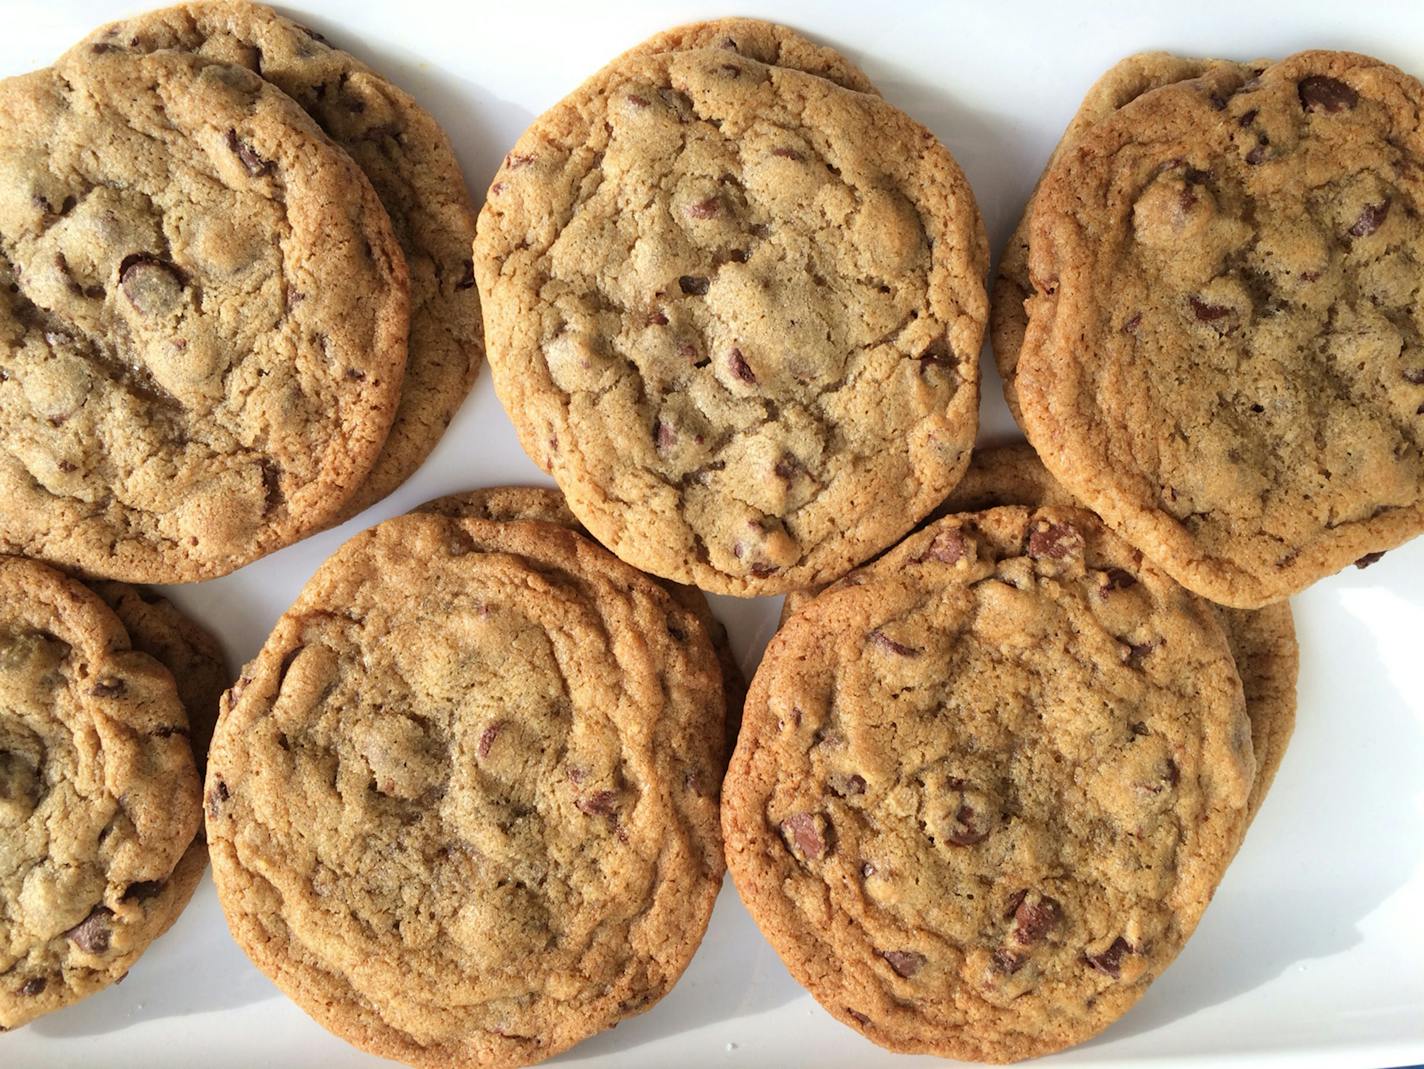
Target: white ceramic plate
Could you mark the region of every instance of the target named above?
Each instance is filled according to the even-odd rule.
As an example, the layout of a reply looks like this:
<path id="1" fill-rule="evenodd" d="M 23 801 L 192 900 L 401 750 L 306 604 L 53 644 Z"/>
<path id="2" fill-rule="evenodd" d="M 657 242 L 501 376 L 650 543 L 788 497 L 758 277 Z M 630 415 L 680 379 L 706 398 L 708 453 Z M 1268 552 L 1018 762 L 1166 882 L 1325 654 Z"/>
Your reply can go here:
<path id="1" fill-rule="evenodd" d="M 1302 657 L 1298 729 L 1272 791 L 1193 941 L 1135 1009 L 1104 1036 L 1055 1060 L 1081 1066 L 1161 1065 L 1396 1066 L 1424 1061 L 1424 542 L 1423 538 L 1366 571 L 1347 570 L 1294 600 Z M 1049 151 L 1092 80 L 1122 55 L 1149 48 L 1246 59 L 1323 46 L 1364 50 L 1424 76 L 1424 4 L 1194 0 L 1165 5 L 1129 0 L 1092 5 L 1063 0 L 929 4 L 741 0 L 736 11 L 786 22 L 850 54 L 892 101 L 945 141 L 970 177 L 996 250 L 1007 236 Z M 735 12 L 701 3 L 448 3 L 308 0 L 283 7 L 412 92 L 446 126 L 473 190 L 482 194 L 503 154 L 532 119 L 614 55 L 666 26 Z M 171 932 L 149 951 L 122 984 L 0 1039 L 0 1066 L 356 1066 L 379 1064 L 321 1030 L 259 974 L 230 940 L 209 880 Z M 829 1017 L 793 982 L 726 884 L 705 942 L 679 986 L 657 1007 L 555 1060 L 588 1067 L 743 1066 L 890 1067 L 926 1062 L 884 1052 Z M 521 451 L 485 373 L 432 459 L 401 490 L 352 521 L 216 581 L 170 589 L 173 600 L 221 634 L 235 666 L 251 657 L 314 569 L 354 532 L 440 494 L 501 483 L 546 481 Z M 93 0 L 3 0 L 0 75 L 42 67 L 98 23 L 142 9 L 130 3 Z M 749 674 L 774 626 L 779 599 L 714 599 Z M 982 441 L 1017 438 L 986 351 Z"/>

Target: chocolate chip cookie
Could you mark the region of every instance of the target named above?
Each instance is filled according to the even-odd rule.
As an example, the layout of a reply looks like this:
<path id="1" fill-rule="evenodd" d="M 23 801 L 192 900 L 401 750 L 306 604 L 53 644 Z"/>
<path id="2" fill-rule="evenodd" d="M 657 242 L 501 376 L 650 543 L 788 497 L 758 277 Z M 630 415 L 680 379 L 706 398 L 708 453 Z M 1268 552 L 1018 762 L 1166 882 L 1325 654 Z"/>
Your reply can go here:
<path id="1" fill-rule="evenodd" d="M 190 848 L 200 824 L 200 787 L 188 738 L 188 724 L 171 675 L 154 659 L 133 649 L 121 622 L 90 589 L 44 565 L 17 557 L 0 558 L 0 816 L 0 1029 L 14 1028 L 120 980 L 150 943 L 169 927 L 189 898 L 202 866 Z"/>
<path id="2" fill-rule="evenodd" d="M 0 548 L 37 555 L 90 575 L 134 581 L 184 581 L 222 574 L 326 525 L 363 480 L 381 447 L 399 396 L 407 326 L 404 264 L 384 212 L 361 171 L 283 94 L 248 71 L 171 51 L 141 55 L 93 50 L 70 55 L 59 67 L 0 82 L 0 154 L 7 162 L 0 216 Z"/>
<path id="3" fill-rule="evenodd" d="M 1091 87 L 1046 164 L 1051 168 L 1086 130 L 1152 89 L 1202 76 L 1211 71 L 1232 70 L 1249 79 L 1266 66 L 1264 62 L 1248 65 L 1216 60 L 1182 57 L 1163 52 L 1147 52 L 1129 56 L 1112 67 Z M 996 363 L 1003 380 L 1005 399 L 1016 421 L 1020 422 L 1015 383 L 1017 361 L 1027 322 L 1024 303 L 1033 291 L 1028 272 L 1029 220 L 1034 201 L 1031 197 L 999 260 L 991 296 L 990 334 Z"/>
<path id="4" fill-rule="evenodd" d="M 390 493 L 416 470 L 435 446 L 475 380 L 483 355 L 480 313 L 470 258 L 476 215 L 449 140 L 432 117 L 408 95 L 349 54 L 330 45 L 324 37 L 259 4 L 218 0 L 166 8 L 111 24 L 90 35 L 76 50 L 104 49 L 137 52 L 176 49 L 250 69 L 296 101 L 363 170 L 389 216 L 409 269 L 410 309 L 407 369 L 394 421 L 376 464 L 341 514 L 342 520 Z"/>
<path id="5" fill-rule="evenodd" d="M 1255 816 L 1277 772 L 1294 729 L 1299 654 L 1290 604 L 1284 601 L 1255 610 L 1237 610 L 1203 602 L 1214 611 L 1221 626 L 1242 681 L 1246 712 L 1250 722 L 1256 769 L 1248 802 L 1248 819 Z M 1077 505 L 1075 501 L 1051 476 L 1028 445 L 1020 444 L 976 449 L 963 479 L 935 512 L 932 518 L 1011 505 L 1032 507 Z M 815 590 L 788 594 L 783 605 L 781 624 L 813 599 Z M 840 583 L 853 583 L 878 568 L 878 562 L 851 573 Z"/>
<path id="6" fill-rule="evenodd" d="M 1424 529 L 1424 310 L 1417 281 L 1424 258 L 1424 132 L 1418 125 L 1424 85 L 1390 66 L 1357 54 L 1307 51 L 1270 66 L 1256 79 L 1225 69 L 1144 95 L 1084 132 L 1044 177 L 1031 216 L 1029 322 L 1016 374 L 1024 429 L 1056 479 L 1186 587 L 1223 604 L 1250 608 L 1278 600 L 1362 557 L 1393 547 Z"/>
<path id="7" fill-rule="evenodd" d="M 717 814 L 723 724 L 717 661 L 696 620 L 661 588 L 584 537 L 548 523 L 410 514 L 358 534 L 321 567 L 225 699 L 206 774 L 207 827 L 217 886 L 234 937 L 260 968 L 320 1023 L 365 1050 L 419 1065 L 517 1066 L 539 1061 L 655 1003 L 681 975 L 705 929 L 724 869 Z"/>
<path id="8" fill-rule="evenodd" d="M 475 255 L 495 384 L 529 454 L 553 474 L 583 526 L 630 564 L 676 581 L 738 595 L 775 593 L 830 579 L 894 541 L 937 503 L 963 472 L 977 424 L 977 353 L 987 312 L 984 229 L 962 172 L 929 132 L 874 96 L 845 89 L 821 77 L 716 47 L 624 56 L 534 123 L 505 160 L 482 213 Z"/>
<path id="9" fill-rule="evenodd" d="M 587 533 L 570 510 L 562 494 L 553 488 L 526 486 L 505 486 L 480 489 L 444 497 L 428 502 L 417 510 L 457 518 L 471 517 L 499 522 L 530 520 L 554 524 L 583 535 Z M 705 595 L 697 588 L 663 580 L 657 580 L 679 606 L 694 616 L 705 632 L 716 654 L 724 688 L 728 749 L 735 743 L 747 687 L 745 678 L 733 652 L 725 626 L 712 612 Z"/>
<path id="10" fill-rule="evenodd" d="M 1242 836 L 1254 764 L 1241 684 L 1213 613 L 1081 509 L 1008 507 L 947 517 L 907 539 L 858 583 L 833 588 L 794 616 L 772 641 L 748 695 L 744 726 L 724 787 L 723 822 L 731 871 L 746 905 L 793 974 L 833 1015 L 890 1049 L 996 1062 L 1043 1055 L 1092 1037 L 1127 1010 L 1176 955 L 1197 923 Z"/>

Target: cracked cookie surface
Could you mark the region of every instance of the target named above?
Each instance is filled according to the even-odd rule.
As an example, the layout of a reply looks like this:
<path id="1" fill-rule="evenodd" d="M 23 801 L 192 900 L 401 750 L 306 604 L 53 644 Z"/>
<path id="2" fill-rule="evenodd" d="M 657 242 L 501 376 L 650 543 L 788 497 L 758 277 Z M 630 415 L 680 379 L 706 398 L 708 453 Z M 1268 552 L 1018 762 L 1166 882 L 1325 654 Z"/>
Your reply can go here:
<path id="1" fill-rule="evenodd" d="M 860 68 L 835 49 L 813 42 L 789 27 L 760 19 L 734 17 L 690 23 L 658 33 L 617 58 L 609 66 L 615 66 L 630 56 L 710 48 L 719 48 L 770 66 L 788 68 L 812 74 L 854 91 L 878 95 L 878 91 Z"/>
<path id="2" fill-rule="evenodd" d="M 409 270 L 410 312 L 407 367 L 394 420 L 379 458 L 339 518 L 344 519 L 387 495 L 412 474 L 438 442 L 476 378 L 484 354 L 479 305 L 470 261 L 476 216 L 458 163 L 443 131 L 413 98 L 316 33 L 259 4 L 219 1 L 166 8 L 105 26 L 91 34 L 76 50 L 99 48 L 144 52 L 172 48 L 250 69 L 300 104 L 330 138 L 359 164 L 388 214 Z"/>
<path id="3" fill-rule="evenodd" d="M 529 454 L 552 473 L 583 525 L 624 559 L 658 575 L 721 593 L 772 594 L 834 577 L 899 537 L 952 487 L 966 464 L 977 424 L 978 350 L 987 313 L 983 281 L 987 260 L 982 223 L 961 171 L 932 135 L 876 97 L 844 89 L 816 76 L 716 47 L 622 57 L 537 121 L 506 158 L 482 213 L 475 251 L 495 384 Z"/>
<path id="4" fill-rule="evenodd" d="M 0 1029 L 12 1028 L 93 993 L 121 979 L 150 943 L 167 929 L 189 898 L 203 866 L 191 848 L 200 825 L 200 791 L 184 713 L 171 675 L 154 659 L 133 649 L 120 621 L 90 589 L 42 564 L 18 557 L 0 557 L 0 748 Z"/>
<path id="5" fill-rule="evenodd" d="M 1029 321 L 1016 377 L 1025 430 L 1055 478 L 1186 586 L 1222 604 L 1250 608 L 1281 599 L 1359 558 L 1393 547 L 1424 529 L 1424 308 L 1419 289 L 1424 253 L 1424 133 L 1418 123 L 1424 90 L 1418 81 L 1376 60 L 1348 53 L 1308 52 L 1272 64 L 1255 80 L 1224 70 L 1146 94 L 1089 129 L 1044 177 L 1031 213 Z"/>
<path id="6" fill-rule="evenodd" d="M 426 503 L 415 510 L 457 518 L 470 517 L 494 521 L 529 520 L 554 524 L 587 536 L 587 532 L 569 509 L 563 496 L 557 489 L 531 486 L 503 486 L 476 490 L 445 496 Z M 732 649 L 726 628 L 712 612 L 705 594 L 697 588 L 653 577 L 681 607 L 693 615 L 705 632 L 717 657 L 723 684 L 728 752 L 735 742 L 747 687 L 745 677 Z"/>
<path id="7" fill-rule="evenodd" d="M 1222 628 L 1242 682 L 1246 713 L 1250 723 L 1256 768 L 1248 801 L 1248 820 L 1254 819 L 1280 766 L 1295 726 L 1299 653 L 1290 604 L 1285 601 L 1254 610 L 1238 610 L 1203 601 L 1214 612 Z M 1019 444 L 976 449 L 963 479 L 931 516 L 932 521 L 957 513 L 976 512 L 1004 506 L 1044 507 L 1049 506 L 1079 507 L 1077 503 L 1049 473 L 1028 444 Z M 780 624 L 811 601 L 819 591 L 801 591 L 786 595 Z M 854 571 L 834 586 L 855 583 L 878 568 L 878 560 Z"/>
<path id="8" fill-rule="evenodd" d="M 677 980 L 702 936 L 724 871 L 716 801 L 723 754 L 720 689 L 714 653 L 694 621 L 664 590 L 585 538 L 545 522 L 501 522 L 416 513 L 388 521 L 355 537 L 321 567 L 226 698 L 207 773 L 208 833 L 219 895 L 235 938 L 265 973 L 323 1025 L 364 1049 L 419 1065 L 515 1066 L 542 1060 L 658 1000 Z"/>
<path id="9" fill-rule="evenodd" d="M 174 52 L 140 55 L 74 52 L 56 68 L 0 82 L 0 152 L 8 166 L 0 204 L 0 546 L 61 563 L 88 575 L 134 581 L 185 581 L 223 574 L 330 522 L 365 476 L 381 447 L 399 395 L 407 330 L 404 264 L 384 213 L 360 170 L 286 97 L 248 71 Z"/>
<path id="10" fill-rule="evenodd" d="M 1234 70 L 1246 80 L 1267 66 L 1264 61 L 1249 65 L 1218 60 L 1183 57 L 1164 52 L 1148 52 L 1128 56 L 1112 67 L 1090 88 L 1046 164 L 1045 171 L 1053 166 L 1077 141 L 1082 133 L 1140 96 L 1162 86 L 1196 78 L 1213 71 Z M 1016 421 L 1021 423 L 1015 386 L 1016 368 L 1028 318 L 1023 303 L 1034 293 L 1028 270 L 1029 222 L 1033 201 L 1031 196 L 1024 213 L 1004 248 L 997 265 L 991 297 L 990 333 L 995 361 L 1003 381 L 1005 400 Z"/>
<path id="11" fill-rule="evenodd" d="M 1177 954 L 1197 923 L 1243 833 L 1254 762 L 1240 684 L 1221 630 L 1210 611 L 1081 509 L 1007 507 L 942 519 L 899 545 L 856 584 L 837 586 L 796 614 L 773 640 L 750 688 L 743 729 L 722 794 L 728 864 L 744 901 L 795 977 L 836 1017 L 888 1048 L 976 1060 L 1007 1061 L 1044 1054 L 1088 1039 L 1125 1012 Z"/>

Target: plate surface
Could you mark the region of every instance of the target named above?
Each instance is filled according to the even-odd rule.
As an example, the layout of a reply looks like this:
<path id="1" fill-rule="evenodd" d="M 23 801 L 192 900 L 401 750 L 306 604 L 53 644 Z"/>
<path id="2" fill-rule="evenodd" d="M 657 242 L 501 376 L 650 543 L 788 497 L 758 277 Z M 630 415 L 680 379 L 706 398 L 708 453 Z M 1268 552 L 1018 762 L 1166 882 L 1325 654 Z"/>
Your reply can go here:
<path id="1" fill-rule="evenodd" d="M 1424 538 L 1362 572 L 1351 568 L 1294 599 L 1302 656 L 1298 729 L 1275 785 L 1193 941 L 1134 1010 L 1098 1040 L 1052 1060 L 1075 1066 L 1401 1066 L 1424 1058 Z M 1091 81 L 1124 54 L 1150 48 L 1245 59 L 1322 46 L 1366 51 L 1424 76 L 1424 7 L 1409 2 L 1361 4 L 1200 0 L 1177 4 L 1048 2 L 914 4 L 741 0 L 737 12 L 781 20 L 844 51 L 863 67 L 888 100 L 933 129 L 970 176 L 996 251 L 1007 236 L 1044 161 Z M 461 3 L 307 0 L 281 6 L 413 93 L 446 126 L 473 190 L 482 194 L 504 152 L 533 118 L 618 52 L 668 25 L 730 13 L 702 3 Z M 278 992 L 230 941 L 209 879 L 190 907 L 120 985 L 0 1039 L 0 1066 L 360 1066 L 381 1064 L 328 1035 Z M 679 986 L 653 1010 L 587 1042 L 553 1063 L 593 1067 L 809 1066 L 866 1069 L 935 1063 L 884 1052 L 831 1019 L 792 981 L 727 884 L 705 942 Z M 430 461 L 391 497 L 347 523 L 223 578 L 168 590 L 175 601 L 221 634 L 235 666 L 250 658 L 314 569 L 353 533 L 435 496 L 478 486 L 548 481 L 522 453 L 485 374 Z M 42 67 L 98 23 L 143 9 L 132 4 L 74 0 L 6 0 L 0 74 Z M 746 669 L 753 668 L 774 626 L 780 599 L 714 599 Z M 986 351 L 981 442 L 1017 438 Z"/>

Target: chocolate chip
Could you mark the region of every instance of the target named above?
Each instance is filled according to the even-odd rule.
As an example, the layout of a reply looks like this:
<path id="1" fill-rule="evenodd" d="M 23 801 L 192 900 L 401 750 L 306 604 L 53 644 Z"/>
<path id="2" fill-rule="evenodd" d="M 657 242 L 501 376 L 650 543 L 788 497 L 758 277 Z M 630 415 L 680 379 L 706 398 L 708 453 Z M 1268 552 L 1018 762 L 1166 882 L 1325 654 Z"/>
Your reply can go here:
<path id="1" fill-rule="evenodd" d="M 852 774 L 846 777 L 834 777 L 829 784 L 833 792 L 841 798 L 864 794 L 867 786 L 866 780 L 858 774 Z"/>
<path id="2" fill-rule="evenodd" d="M 1258 115 L 1258 109 L 1250 109 L 1242 114 L 1238 120 L 1238 125 L 1243 128 L 1249 127 L 1254 122 Z"/>
<path id="3" fill-rule="evenodd" d="M 1353 237 L 1363 237 L 1372 234 L 1382 225 L 1390 210 L 1391 201 L 1387 199 L 1380 203 L 1365 205 L 1356 221 L 1349 229 L 1348 233 Z"/>
<path id="4" fill-rule="evenodd" d="M 1120 935 L 1106 950 L 1099 954 L 1093 955 L 1084 954 L 1082 960 L 1092 968 L 1112 978 L 1116 979 L 1120 977 L 1121 967 L 1121 961 L 1124 955 L 1133 952 L 1132 947 Z"/>
<path id="5" fill-rule="evenodd" d="M 1014 975 L 1025 963 L 1028 958 L 1002 948 L 995 951 L 991 958 L 994 969 L 1005 975 Z"/>
<path id="6" fill-rule="evenodd" d="M 530 155 L 511 153 L 506 156 L 505 165 L 505 170 L 517 170 L 526 167 L 535 162 L 535 157 Z"/>
<path id="7" fill-rule="evenodd" d="M 773 473 L 780 479 L 789 481 L 795 478 L 804 468 L 796 457 L 789 453 L 783 453 L 774 464 Z"/>
<path id="8" fill-rule="evenodd" d="M 740 349 L 734 347 L 729 354 L 729 367 L 733 375 L 740 380 L 753 385 L 758 381 L 752 369 L 745 359 Z"/>
<path id="9" fill-rule="evenodd" d="M 275 169 L 275 164 L 261 156 L 247 143 L 239 138 L 235 130 L 230 128 L 227 132 L 227 146 L 238 158 L 250 176 L 255 177 L 270 175 Z"/>
<path id="10" fill-rule="evenodd" d="M 1406 370 L 1403 374 L 1403 378 L 1409 383 L 1417 385 L 1424 385 L 1424 368 Z"/>
<path id="11" fill-rule="evenodd" d="M 765 562 L 753 562 L 749 570 L 754 577 L 763 578 L 776 574 L 779 570 L 778 566 Z"/>
<path id="12" fill-rule="evenodd" d="M 721 204 L 718 197 L 714 196 L 686 207 L 686 213 L 690 218 L 699 219 L 705 219 L 712 218 L 720 214 Z"/>
<path id="13" fill-rule="evenodd" d="M 659 419 L 654 421 L 653 434 L 656 446 L 660 450 L 670 448 L 676 444 L 678 437 L 675 427 L 670 423 Z"/>
<path id="14" fill-rule="evenodd" d="M 1361 557 L 1355 562 L 1355 566 L 1359 569 L 1364 569 L 1376 563 L 1382 559 L 1386 552 L 1383 551 L 1369 553 Z"/>
<path id="15" fill-rule="evenodd" d="M 799 162 L 804 161 L 804 156 L 798 151 L 789 147 L 777 147 L 772 150 L 771 154 L 776 157 L 784 158 Z"/>
<path id="16" fill-rule="evenodd" d="M 113 698 L 122 695 L 126 690 L 126 684 L 123 680 L 116 677 L 104 677 L 96 682 L 91 688 L 90 693 L 96 697 L 107 698 Z"/>
<path id="17" fill-rule="evenodd" d="M 155 897 L 161 893 L 164 887 L 163 881 L 138 881 L 127 886 L 121 897 L 121 901 L 126 904 L 141 902 Z"/>
<path id="18" fill-rule="evenodd" d="M 978 813 L 973 807 L 966 803 L 961 803 L 955 810 L 954 815 L 948 827 L 942 830 L 943 837 L 953 845 L 962 846 L 976 845 L 986 839 L 990 831 L 986 819 L 986 815 Z"/>
<path id="19" fill-rule="evenodd" d="M 867 861 L 862 863 L 860 871 L 863 878 L 868 878 L 875 875 L 878 870 L 873 862 Z"/>
<path id="20" fill-rule="evenodd" d="M 486 758 L 502 727 L 503 721 L 495 721 L 487 726 L 482 732 L 477 743 L 477 756 L 481 759 Z"/>
<path id="21" fill-rule="evenodd" d="M 1267 155 L 1267 149 L 1269 142 L 1264 134 L 1258 140 L 1258 144 L 1252 147 L 1246 154 L 1244 158 L 1246 163 L 1253 166 L 1258 165 L 1264 161 Z"/>
<path id="22" fill-rule="evenodd" d="M 1205 322 L 1214 322 L 1228 316 L 1231 311 L 1230 307 L 1211 304 L 1194 295 L 1188 298 L 1190 305 L 1197 320 Z"/>
<path id="23" fill-rule="evenodd" d="M 854 1020 L 863 1027 L 867 1026 L 871 1023 L 869 1017 L 853 1009 L 846 1007 L 845 1012 Z"/>
<path id="24" fill-rule="evenodd" d="M 1322 111 L 1332 113 L 1352 109 L 1358 103 L 1358 93 L 1348 85 L 1336 79 L 1321 75 L 1312 75 L 1301 80 L 1298 84 L 1298 94 L 1302 107 L 1308 112 Z"/>
<path id="25" fill-rule="evenodd" d="M 964 558 L 966 551 L 966 543 L 963 535 L 959 529 L 948 529 L 938 533 L 923 553 L 917 558 L 916 562 L 934 561 L 947 564 L 954 564 Z"/>
<path id="26" fill-rule="evenodd" d="M 610 790 L 601 790 L 577 799 L 575 805 L 581 811 L 590 815 L 611 815 L 617 810 L 617 792 Z"/>
<path id="27" fill-rule="evenodd" d="M 1016 892 L 1010 896 L 1006 908 L 1002 914 L 1005 920 L 1013 917 L 1030 892 L 1026 888 Z"/>
<path id="28" fill-rule="evenodd" d="M 112 911 L 102 906 L 97 906 L 82 922 L 66 932 L 66 937 L 85 953 L 96 955 L 104 954 L 109 950 L 111 934 L 107 919 L 112 916 Z"/>
<path id="29" fill-rule="evenodd" d="M 1142 312 L 1136 312 L 1125 321 L 1121 329 L 1124 333 L 1131 334 L 1135 334 L 1142 321 Z"/>
<path id="30" fill-rule="evenodd" d="M 1040 897 L 1035 900 L 1025 898 L 1016 908 L 1014 915 L 1015 924 L 1014 937 L 1017 942 L 1023 945 L 1031 945 L 1042 940 L 1044 936 L 1059 924 L 1062 914 L 1061 907 L 1057 900 L 1050 897 Z"/>
<path id="31" fill-rule="evenodd" d="M 780 823 L 781 834 L 793 851 L 808 860 L 814 861 L 824 859 L 830 852 L 825 826 L 825 819 L 818 814 L 803 811 L 792 814 Z"/>
<path id="32" fill-rule="evenodd" d="M 1157 641 L 1150 641 L 1145 643 L 1125 643 L 1125 648 L 1122 655 L 1124 664 L 1130 667 L 1136 668 L 1140 667 L 1146 655 L 1161 643 Z"/>
<path id="33" fill-rule="evenodd" d="M 927 959 L 924 955 L 911 951 L 879 951 L 880 955 L 898 975 L 904 978 L 909 978 L 917 974 L 926 963 Z"/>
<path id="34" fill-rule="evenodd" d="M 267 513 L 274 511 L 284 500 L 281 488 L 282 469 L 272 460 L 263 460 L 260 465 L 264 491 L 264 506 Z"/>
<path id="35" fill-rule="evenodd" d="M 47 980 L 43 977 L 32 977 L 19 987 L 19 992 L 22 996 L 31 997 L 37 996 L 43 993 L 47 986 Z"/>
<path id="36" fill-rule="evenodd" d="M 909 658 L 918 657 L 921 652 L 917 649 L 900 643 L 892 639 L 881 630 L 876 629 L 869 633 L 868 639 L 871 643 L 887 652 L 900 656 Z"/>
<path id="37" fill-rule="evenodd" d="M 645 323 L 649 326 L 667 326 L 669 321 L 665 313 L 660 309 L 654 309 L 647 317 Z"/>
<path id="38" fill-rule="evenodd" d="M 634 94 L 629 94 L 626 98 L 629 103 L 638 108 L 645 108 L 650 106 L 650 102 L 647 98 Z"/>
<path id="39" fill-rule="evenodd" d="M 1105 595 L 1109 592 L 1129 588 L 1137 584 L 1137 578 L 1126 570 L 1114 567 L 1107 570 L 1104 574 L 1100 591 Z"/>
<path id="40" fill-rule="evenodd" d="M 709 288 L 709 280 L 704 276 L 680 276 L 679 285 L 683 293 L 687 295 L 698 296 L 706 295 Z"/>
<path id="41" fill-rule="evenodd" d="M 1029 536 L 1027 549 L 1029 556 L 1035 559 L 1048 559 L 1060 561 L 1070 556 L 1080 554 L 1084 545 L 1084 539 L 1081 533 L 1069 523 L 1044 523 L 1040 521 Z"/>
<path id="42" fill-rule="evenodd" d="M 225 783 L 220 779 L 216 779 L 213 789 L 208 792 L 207 800 L 209 814 L 214 818 L 218 817 L 221 804 L 229 799 L 230 793 Z"/>

